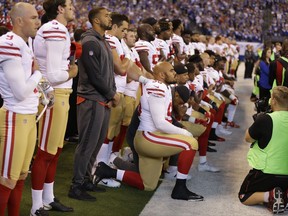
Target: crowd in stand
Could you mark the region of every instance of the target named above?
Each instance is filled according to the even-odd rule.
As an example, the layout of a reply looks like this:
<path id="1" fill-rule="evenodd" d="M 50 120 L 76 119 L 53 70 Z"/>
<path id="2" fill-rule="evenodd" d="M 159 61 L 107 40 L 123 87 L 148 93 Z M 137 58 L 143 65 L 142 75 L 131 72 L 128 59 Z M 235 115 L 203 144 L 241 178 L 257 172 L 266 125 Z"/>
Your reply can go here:
<path id="1" fill-rule="evenodd" d="M 75 1 L 73 2 L 77 9 L 76 14 L 77 19 L 73 25 L 73 29 L 80 27 L 85 29 L 91 27 L 86 16 L 86 12 L 94 6 L 104 6 L 114 11 L 128 15 L 131 19 L 131 23 L 136 23 L 148 17 L 166 17 L 170 19 L 181 18 L 187 27 L 191 28 L 190 23 L 198 27 L 192 26 L 193 29 L 206 35 L 211 35 L 215 36 L 219 34 L 229 37 L 238 41 L 245 41 L 262 42 L 263 17 L 265 8 L 271 9 L 271 20 L 271 24 L 266 32 L 270 36 L 287 36 L 288 32 L 288 24 L 286 23 L 288 6 L 286 1 L 281 0 L 272 2 L 268 0 L 264 1 L 259 0 L 253 1 L 213 0 L 205 2 L 198 0 L 193 0 L 173 1 L 173 5 L 170 0 L 159 1 L 125 0 L 127 1 L 115 0 L 107 1 L 103 0 L 97 1 Z M 5 23 L 5 16 L 7 16 L 7 9 L 12 1 L 4 1 L 7 3 L 2 3 L 0 8 L 2 19 L 1 23 Z M 42 15 L 43 9 L 41 5 L 44 0 L 35 0 L 30 2 L 36 5 L 37 10 Z"/>

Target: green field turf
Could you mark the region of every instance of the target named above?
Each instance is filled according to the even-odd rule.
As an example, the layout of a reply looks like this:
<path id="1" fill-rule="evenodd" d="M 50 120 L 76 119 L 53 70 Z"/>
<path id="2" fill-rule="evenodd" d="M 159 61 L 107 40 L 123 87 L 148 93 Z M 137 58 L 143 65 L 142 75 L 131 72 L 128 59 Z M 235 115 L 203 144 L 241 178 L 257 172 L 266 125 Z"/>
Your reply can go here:
<path id="1" fill-rule="evenodd" d="M 69 143 L 64 146 L 63 152 L 60 157 L 57 170 L 55 185 L 55 196 L 62 201 L 61 202 L 74 208 L 74 212 L 68 213 L 54 212 L 50 211 L 48 215 L 57 216 L 72 215 L 76 216 L 80 215 L 89 216 L 134 216 L 139 215 L 142 210 L 153 194 L 154 192 L 141 191 L 131 187 L 122 184 L 120 188 L 112 189 L 114 188 L 106 188 L 106 193 L 88 192 L 97 197 L 97 202 L 87 202 L 70 199 L 67 195 L 71 181 L 73 165 L 73 157 L 76 144 Z M 30 174 L 26 181 L 25 187 L 22 198 L 21 207 L 21 216 L 28 216 L 31 208 L 31 199 Z"/>

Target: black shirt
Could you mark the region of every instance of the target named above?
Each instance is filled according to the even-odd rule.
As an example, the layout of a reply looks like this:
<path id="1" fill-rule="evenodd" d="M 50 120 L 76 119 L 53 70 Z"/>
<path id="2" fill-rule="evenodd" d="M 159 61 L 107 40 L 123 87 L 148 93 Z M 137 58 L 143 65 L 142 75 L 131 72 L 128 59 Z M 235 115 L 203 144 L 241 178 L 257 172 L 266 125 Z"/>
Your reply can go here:
<path id="1" fill-rule="evenodd" d="M 264 149 L 268 144 L 272 136 L 273 128 L 273 124 L 272 119 L 268 114 L 264 114 L 259 116 L 258 116 L 255 121 L 252 125 L 248 130 L 250 135 L 254 140 L 258 140 L 258 144 L 261 149 Z"/>

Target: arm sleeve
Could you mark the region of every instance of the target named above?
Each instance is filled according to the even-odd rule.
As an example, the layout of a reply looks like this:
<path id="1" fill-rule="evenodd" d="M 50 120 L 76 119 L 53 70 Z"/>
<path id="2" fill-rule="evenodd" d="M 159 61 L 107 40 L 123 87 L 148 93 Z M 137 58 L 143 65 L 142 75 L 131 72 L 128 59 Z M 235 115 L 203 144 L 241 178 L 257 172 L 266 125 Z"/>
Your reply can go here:
<path id="1" fill-rule="evenodd" d="M 110 86 L 108 86 L 104 76 L 103 77 L 103 72 L 101 72 L 100 63 L 99 61 L 101 53 L 99 52 L 100 48 L 98 44 L 97 43 L 92 41 L 87 41 L 89 42 L 84 43 L 82 48 L 82 52 L 81 61 L 82 61 L 88 76 L 89 80 L 95 89 L 101 94 L 109 100 L 110 100 L 114 97 L 115 93 L 116 93 L 114 87 L 112 90 Z"/>
<path id="2" fill-rule="evenodd" d="M 155 125 L 158 130 L 169 134 L 180 134 L 188 136 L 193 136 L 187 130 L 177 127 L 165 120 L 165 112 L 166 114 L 165 105 L 165 97 L 156 97 L 152 95 L 148 98 L 148 100 L 149 106 L 152 118 Z"/>
<path id="3" fill-rule="evenodd" d="M 25 77 L 25 73 L 23 69 L 21 61 L 17 60 L 15 60 L 9 59 L 11 60 L 4 61 L 2 64 L 5 75 L 13 93 L 16 99 L 20 100 L 21 101 L 23 100 L 32 93 L 37 86 L 38 83 L 42 77 L 42 75 L 39 70 L 38 72 L 37 69 L 26 81 Z"/>
<path id="4" fill-rule="evenodd" d="M 265 114 L 258 116 L 255 121 L 248 130 L 249 134 L 254 140 L 258 140 L 258 144 L 261 149 L 264 149 L 268 144 L 272 136 L 272 132 L 273 124 L 272 119 L 268 114 Z"/>
<path id="5" fill-rule="evenodd" d="M 62 65 L 61 65 L 63 58 L 63 52 L 65 45 L 65 41 L 63 40 L 59 41 L 55 41 L 49 40 L 50 41 L 46 41 L 47 51 L 46 64 L 47 75 L 47 79 L 53 84 L 59 84 L 65 82 L 69 79 L 69 75 L 67 71 L 61 69 Z"/>

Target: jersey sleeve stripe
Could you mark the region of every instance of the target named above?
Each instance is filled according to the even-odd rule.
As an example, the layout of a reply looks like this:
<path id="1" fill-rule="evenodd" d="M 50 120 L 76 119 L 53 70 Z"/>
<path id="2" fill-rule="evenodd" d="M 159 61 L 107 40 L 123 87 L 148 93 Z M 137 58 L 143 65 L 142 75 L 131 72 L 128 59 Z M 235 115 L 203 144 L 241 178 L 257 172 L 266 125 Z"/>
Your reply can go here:
<path id="1" fill-rule="evenodd" d="M 152 92 L 148 91 L 149 96 L 151 94 L 155 96 L 164 97 L 166 96 L 163 94 Z"/>
<path id="2" fill-rule="evenodd" d="M 108 44 L 112 43 L 110 44 L 115 44 L 115 42 L 111 40 L 107 39 L 106 40 L 110 43 Z"/>
<path id="3" fill-rule="evenodd" d="M 2 55 L 15 56 L 22 57 L 22 55 L 17 53 L 12 53 L 4 52 L 0 52 L 1 56 Z"/>
<path id="4" fill-rule="evenodd" d="M 148 91 L 153 91 L 165 93 L 165 91 L 161 89 L 153 88 L 147 88 Z"/>
<path id="5" fill-rule="evenodd" d="M 43 34 L 50 34 L 57 33 L 66 35 L 66 32 L 62 31 L 43 31 Z"/>
<path id="6" fill-rule="evenodd" d="M 0 46 L 0 50 L 1 48 L 6 49 L 19 50 L 20 52 L 20 48 L 16 47 L 8 46 Z"/>
<path id="7" fill-rule="evenodd" d="M 42 37 L 45 39 L 52 38 L 57 39 L 61 38 L 66 40 L 66 37 L 64 36 L 48 36 L 46 37 Z"/>

